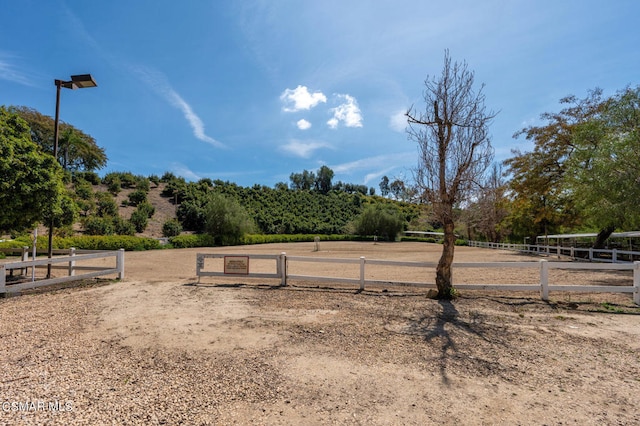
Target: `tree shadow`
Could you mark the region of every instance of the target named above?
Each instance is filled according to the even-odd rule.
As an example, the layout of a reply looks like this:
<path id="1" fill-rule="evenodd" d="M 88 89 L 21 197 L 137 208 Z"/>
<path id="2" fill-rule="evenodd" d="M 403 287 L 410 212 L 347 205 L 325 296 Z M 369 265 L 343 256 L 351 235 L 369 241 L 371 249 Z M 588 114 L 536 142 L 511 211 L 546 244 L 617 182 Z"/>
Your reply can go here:
<path id="1" fill-rule="evenodd" d="M 478 338 L 490 344 L 505 344 L 504 340 L 497 341 L 495 328 L 484 324 L 483 316 L 478 313 L 470 313 L 468 322 L 463 319 L 452 301 L 446 300 L 438 300 L 441 310 L 433 316 L 422 316 L 409 325 L 407 334 L 417 335 L 423 338 L 425 342 L 433 344 L 438 350 L 438 364 L 442 383 L 449 387 L 451 383 L 448 371 L 453 359 L 459 362 L 468 362 L 488 370 L 495 370 L 495 361 L 487 360 L 480 357 L 470 356 L 468 348 L 459 348 L 456 336 L 468 335 L 474 338 Z M 471 351 L 476 350 L 472 347 Z"/>

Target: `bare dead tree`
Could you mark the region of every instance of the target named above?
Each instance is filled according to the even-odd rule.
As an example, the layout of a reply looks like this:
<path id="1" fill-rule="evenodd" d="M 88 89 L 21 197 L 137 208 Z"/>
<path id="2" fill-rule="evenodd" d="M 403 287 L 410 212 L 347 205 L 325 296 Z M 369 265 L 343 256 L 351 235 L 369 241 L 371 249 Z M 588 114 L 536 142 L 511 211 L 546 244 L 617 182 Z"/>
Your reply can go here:
<path id="1" fill-rule="evenodd" d="M 482 92 L 483 84 L 477 92 L 473 89 L 474 73 L 468 70 L 466 62 L 452 64 L 448 50 L 445 53 L 443 70 L 439 77 L 427 77 L 423 94 L 425 105 L 424 111 L 418 111 L 412 106 L 406 113 L 409 125 L 407 130 L 409 139 L 419 143 L 419 163 L 414 172 L 416 182 L 428 202 L 432 204 L 435 215 L 444 226 L 444 236 L 443 251 L 436 270 L 436 283 L 438 290 L 438 297 L 449 299 L 455 296 L 451 278 L 451 267 L 454 255 L 455 239 L 454 207 L 466 199 L 477 186 L 493 159 L 493 151 L 488 132 L 488 126 L 496 114 L 485 110 L 485 98 Z"/>

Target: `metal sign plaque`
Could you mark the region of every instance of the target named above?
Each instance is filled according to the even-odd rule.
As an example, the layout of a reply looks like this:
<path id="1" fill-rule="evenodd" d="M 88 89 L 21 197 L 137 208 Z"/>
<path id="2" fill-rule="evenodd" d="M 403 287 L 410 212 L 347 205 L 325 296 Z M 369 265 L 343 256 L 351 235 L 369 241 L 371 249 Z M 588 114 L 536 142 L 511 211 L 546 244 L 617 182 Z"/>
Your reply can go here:
<path id="1" fill-rule="evenodd" d="M 245 275 L 249 275 L 249 256 L 224 256 L 224 274 Z"/>

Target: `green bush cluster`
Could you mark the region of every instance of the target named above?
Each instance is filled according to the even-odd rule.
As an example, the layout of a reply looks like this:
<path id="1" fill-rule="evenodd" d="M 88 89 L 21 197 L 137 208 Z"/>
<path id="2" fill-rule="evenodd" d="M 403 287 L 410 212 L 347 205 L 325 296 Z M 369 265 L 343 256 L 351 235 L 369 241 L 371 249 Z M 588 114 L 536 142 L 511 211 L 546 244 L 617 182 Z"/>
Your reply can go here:
<path id="1" fill-rule="evenodd" d="M 206 247 L 213 247 L 215 244 L 214 238 L 210 235 L 206 234 L 184 234 L 173 237 L 169 239 L 170 244 L 175 248 L 183 248 Z"/>
<path id="2" fill-rule="evenodd" d="M 53 249 L 67 249 L 74 247 L 78 249 L 95 250 L 116 250 L 122 248 L 128 251 L 133 251 L 161 249 L 160 241 L 150 238 L 121 235 L 112 236 L 91 236 L 53 237 Z M 12 241 L 8 241 L 0 243 L 0 247 L 14 247 L 18 248 L 26 246 L 32 247 L 32 237 L 29 235 L 22 235 Z M 48 235 L 38 235 L 37 242 L 38 251 L 48 250 Z"/>
<path id="3" fill-rule="evenodd" d="M 169 219 L 163 224 L 162 231 L 164 237 L 174 237 L 180 235 L 183 229 L 181 223 L 176 219 Z"/>

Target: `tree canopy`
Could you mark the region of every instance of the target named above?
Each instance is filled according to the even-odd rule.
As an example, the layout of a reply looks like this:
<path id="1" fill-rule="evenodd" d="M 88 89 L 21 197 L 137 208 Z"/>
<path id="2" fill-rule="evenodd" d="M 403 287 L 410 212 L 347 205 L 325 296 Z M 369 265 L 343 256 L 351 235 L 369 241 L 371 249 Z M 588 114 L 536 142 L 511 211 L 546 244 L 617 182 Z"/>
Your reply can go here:
<path id="1" fill-rule="evenodd" d="M 62 181 L 63 174 L 62 169 L 52 156 L 43 152 L 39 146 L 32 141 L 28 123 L 16 114 L 11 112 L 4 107 L 0 107 L 0 207 L 0 231 L 23 230 L 32 227 L 35 223 L 40 222 L 52 214 L 62 217 L 63 209 L 64 187 Z"/>
<path id="2" fill-rule="evenodd" d="M 60 121 L 58 147 L 58 160 L 65 170 L 92 171 L 103 168 L 107 163 L 107 157 L 104 149 L 98 146 L 94 138 L 71 125 Z M 22 106 L 11 106 L 8 110 L 17 114 L 29 124 L 31 139 L 42 148 L 43 152 L 53 152 L 54 136 L 54 118 L 44 115 L 34 109 Z"/>
<path id="3" fill-rule="evenodd" d="M 513 193 L 510 220 L 516 233 L 529 237 L 581 227 L 596 228 L 600 234 L 594 246 L 599 248 L 616 228 L 632 228 L 640 225 L 640 217 L 635 200 L 640 194 L 638 165 L 640 146 L 640 87 L 627 88 L 608 98 L 604 98 L 600 89 L 591 90 L 583 100 L 571 95 L 560 100 L 560 104 L 567 105 L 558 113 L 545 113 L 540 117 L 547 122 L 540 126 L 530 126 L 518 132 L 516 136 L 524 135 L 535 144 L 533 151 L 523 153 L 516 150 L 513 157 L 505 161 L 511 178 L 510 187 Z"/>

